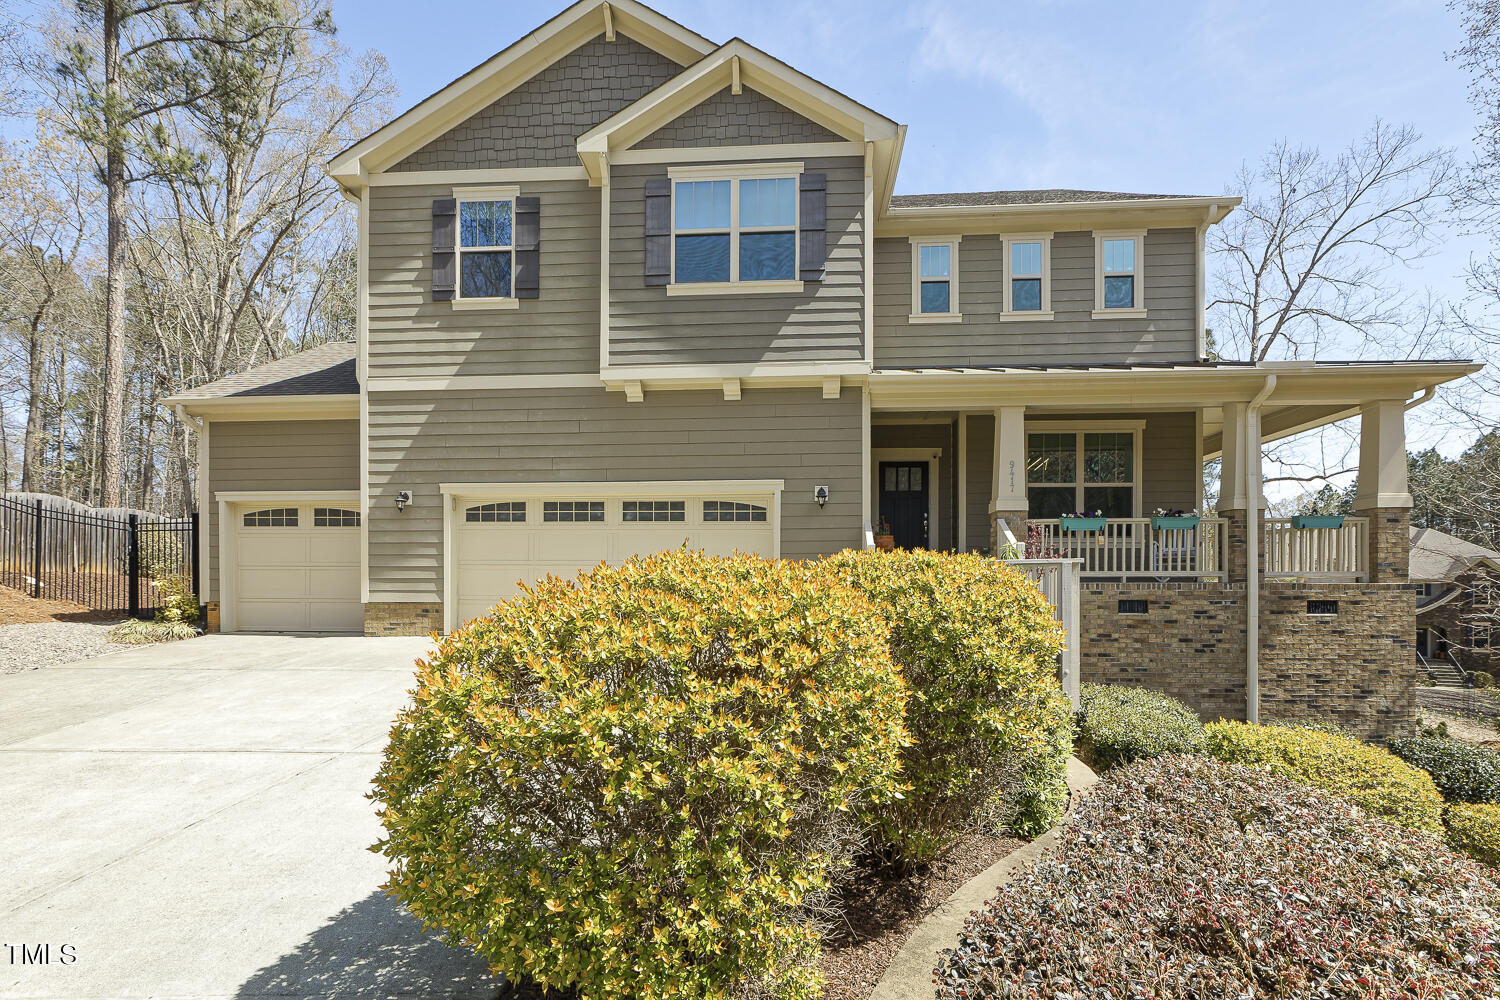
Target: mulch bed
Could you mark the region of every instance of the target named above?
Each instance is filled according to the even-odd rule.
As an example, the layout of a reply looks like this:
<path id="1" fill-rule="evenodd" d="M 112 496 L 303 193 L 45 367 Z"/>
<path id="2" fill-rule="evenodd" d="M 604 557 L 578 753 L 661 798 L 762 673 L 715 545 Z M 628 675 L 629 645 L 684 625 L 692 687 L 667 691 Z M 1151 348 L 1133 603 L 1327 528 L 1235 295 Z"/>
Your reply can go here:
<path id="1" fill-rule="evenodd" d="M 71 602 L 32 597 L 28 594 L 8 587 L 0 586 L 0 625 L 62 621 L 70 622 L 113 621 L 122 617 L 116 612 L 98 611 Z"/>
<path id="2" fill-rule="evenodd" d="M 845 926 L 833 930 L 826 938 L 819 964 L 825 979 L 824 1000 L 867 1000 L 894 957 L 924 918 L 945 901 L 965 883 L 1025 843 L 1019 839 L 976 832 L 963 840 L 945 857 L 929 865 L 915 866 L 903 873 L 890 867 L 866 863 L 852 872 L 843 897 Z"/>

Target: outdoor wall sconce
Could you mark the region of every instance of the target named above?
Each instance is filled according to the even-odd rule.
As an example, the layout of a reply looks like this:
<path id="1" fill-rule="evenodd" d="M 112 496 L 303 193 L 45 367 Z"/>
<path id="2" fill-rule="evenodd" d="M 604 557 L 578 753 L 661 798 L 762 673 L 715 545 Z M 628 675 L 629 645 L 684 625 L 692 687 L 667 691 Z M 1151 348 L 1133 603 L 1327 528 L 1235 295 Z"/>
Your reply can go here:
<path id="1" fill-rule="evenodd" d="M 411 492 L 404 490 L 397 492 L 394 502 L 399 512 L 402 512 L 411 501 Z"/>
<path id="2" fill-rule="evenodd" d="M 820 508 L 825 507 L 829 498 L 829 491 L 827 485 L 817 485 L 814 490 L 814 499 Z"/>

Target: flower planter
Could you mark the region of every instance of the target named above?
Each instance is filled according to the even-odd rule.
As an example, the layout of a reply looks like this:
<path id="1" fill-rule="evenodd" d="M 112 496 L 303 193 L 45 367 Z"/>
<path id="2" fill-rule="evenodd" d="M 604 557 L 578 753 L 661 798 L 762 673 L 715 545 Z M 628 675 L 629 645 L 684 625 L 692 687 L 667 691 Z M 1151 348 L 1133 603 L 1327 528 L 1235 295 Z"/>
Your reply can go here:
<path id="1" fill-rule="evenodd" d="M 1098 532 L 1104 529 L 1107 521 L 1106 517 L 1069 517 L 1065 516 L 1059 518 L 1060 527 L 1063 532 Z"/>
<path id="2" fill-rule="evenodd" d="M 1166 529 L 1192 529 L 1198 526 L 1200 519 L 1199 515 L 1165 515 L 1151 517 L 1152 527 L 1157 530 Z"/>
<path id="3" fill-rule="evenodd" d="M 1303 515 L 1291 517 L 1291 522 L 1294 529 L 1300 530 L 1322 528 L 1332 528 L 1336 529 L 1342 527 L 1345 521 L 1345 515 Z"/>
<path id="4" fill-rule="evenodd" d="M 874 538 L 875 547 L 879 550 L 886 551 L 894 551 L 894 536 L 891 534 L 876 534 Z"/>

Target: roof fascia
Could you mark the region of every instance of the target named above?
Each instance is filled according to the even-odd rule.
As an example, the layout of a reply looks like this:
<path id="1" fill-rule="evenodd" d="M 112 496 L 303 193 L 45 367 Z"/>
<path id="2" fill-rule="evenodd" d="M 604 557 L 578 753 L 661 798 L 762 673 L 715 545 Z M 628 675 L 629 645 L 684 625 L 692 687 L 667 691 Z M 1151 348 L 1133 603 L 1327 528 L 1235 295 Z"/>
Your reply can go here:
<path id="1" fill-rule="evenodd" d="M 170 397 L 160 401 L 165 405 L 179 406 L 190 415 L 216 421 L 241 420 L 354 419 L 359 417 L 359 394 L 324 394 L 318 395 L 278 396 Z"/>
<path id="2" fill-rule="evenodd" d="M 615 32 L 622 32 L 685 66 L 714 50 L 714 43 L 634 0 L 581 0 L 338 155 L 328 164 L 328 172 L 346 188 L 357 190 L 363 183 L 362 175 L 380 172 L 490 104 L 590 39 L 606 32 L 606 7 Z"/>
<path id="3" fill-rule="evenodd" d="M 975 234 L 1042 229 L 1054 231 L 1088 230 L 1105 227 L 1193 227 L 1221 222 L 1240 202 L 1240 198 L 1171 198 L 967 207 L 887 208 L 878 221 L 878 236 L 920 236 L 952 233 Z"/>

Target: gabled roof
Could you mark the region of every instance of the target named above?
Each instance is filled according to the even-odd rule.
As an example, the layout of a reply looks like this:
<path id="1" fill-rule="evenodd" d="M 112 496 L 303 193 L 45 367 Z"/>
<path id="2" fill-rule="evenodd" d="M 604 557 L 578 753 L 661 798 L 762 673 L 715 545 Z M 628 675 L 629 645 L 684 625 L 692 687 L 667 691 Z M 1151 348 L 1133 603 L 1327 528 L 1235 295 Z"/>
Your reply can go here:
<path id="1" fill-rule="evenodd" d="M 327 170 L 345 189 L 358 190 L 369 173 L 379 172 L 495 101 L 593 37 L 621 31 L 683 65 L 691 64 L 716 48 L 711 41 L 634 0 L 581 0 L 364 138 L 332 157 Z"/>
<path id="2" fill-rule="evenodd" d="M 355 344 L 351 342 L 334 342 L 305 350 L 186 391 L 163 401 L 172 404 L 203 400 L 239 397 L 359 395 L 359 387 L 355 372 Z"/>
<path id="3" fill-rule="evenodd" d="M 1500 553 L 1434 529 L 1412 527 L 1410 531 L 1411 543 L 1409 578 L 1414 581 L 1451 581 L 1481 564 L 1500 572 Z"/>

